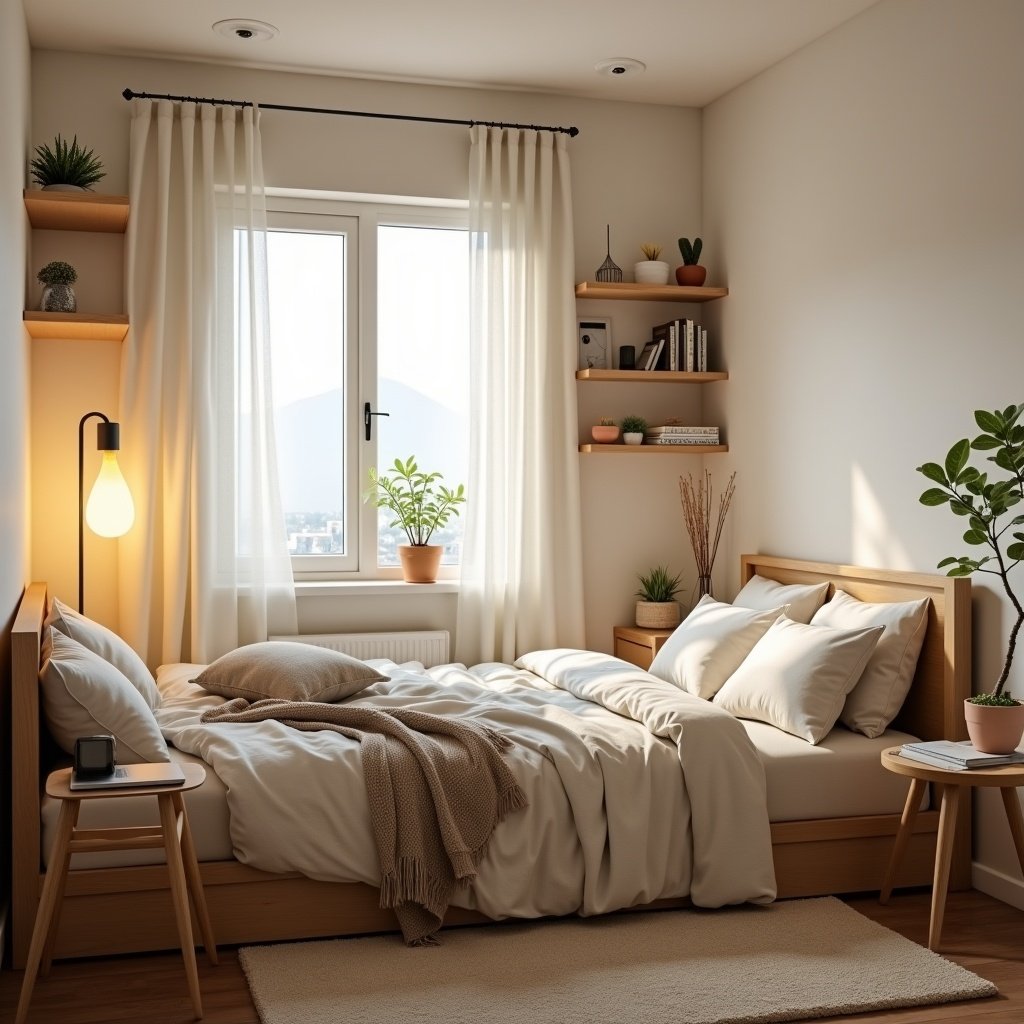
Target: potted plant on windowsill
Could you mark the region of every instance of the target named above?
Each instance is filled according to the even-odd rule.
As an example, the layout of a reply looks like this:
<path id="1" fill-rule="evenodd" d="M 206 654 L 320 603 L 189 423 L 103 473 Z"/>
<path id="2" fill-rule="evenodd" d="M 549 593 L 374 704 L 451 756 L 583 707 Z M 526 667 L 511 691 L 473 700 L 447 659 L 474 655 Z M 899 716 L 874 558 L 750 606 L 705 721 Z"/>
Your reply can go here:
<path id="1" fill-rule="evenodd" d="M 374 466 L 369 469 L 370 486 L 365 499 L 374 502 L 377 508 L 387 508 L 395 517 L 389 525 L 401 527 L 409 541 L 408 545 L 398 545 L 404 580 L 411 583 L 431 583 L 436 582 L 443 546 L 429 544 L 432 534 L 459 514 L 458 507 L 466 502 L 464 484 L 452 490 L 438 482 L 443 478 L 439 472 L 421 472 L 413 456 L 404 461 L 396 459 L 389 472 L 380 474 Z"/>
<path id="2" fill-rule="evenodd" d="M 1024 733 L 1024 704 L 1005 689 L 1014 656 L 1018 634 L 1024 621 L 1024 608 L 1011 583 L 1010 573 L 1024 558 L 1024 515 L 1012 512 L 1024 496 L 1024 427 L 1018 423 L 1024 408 L 1024 404 L 993 411 L 978 410 L 973 415 L 982 432 L 971 441 L 963 438 L 951 447 L 943 464 L 926 463 L 916 469 L 938 486 L 927 489 L 919 498 L 925 506 L 948 505 L 953 513 L 965 519 L 968 527 L 962 537 L 968 545 L 990 549 L 983 557 L 949 556 L 938 563 L 938 568 L 946 568 L 948 576 L 959 577 L 981 572 L 996 576 L 1017 615 L 1010 631 L 1002 670 L 992 692 L 975 695 L 965 702 L 965 719 L 971 740 L 976 749 L 989 753 L 1009 753 L 1018 746 Z M 1002 479 L 968 464 L 972 452 L 987 452 L 986 460 L 1003 473 Z"/>
<path id="3" fill-rule="evenodd" d="M 635 620 L 638 628 L 673 629 L 680 623 L 680 606 L 674 599 L 676 594 L 681 588 L 681 575 L 669 576 L 667 567 L 658 566 L 646 574 L 639 574 L 640 589 L 635 594 L 640 599 L 636 603 Z"/>

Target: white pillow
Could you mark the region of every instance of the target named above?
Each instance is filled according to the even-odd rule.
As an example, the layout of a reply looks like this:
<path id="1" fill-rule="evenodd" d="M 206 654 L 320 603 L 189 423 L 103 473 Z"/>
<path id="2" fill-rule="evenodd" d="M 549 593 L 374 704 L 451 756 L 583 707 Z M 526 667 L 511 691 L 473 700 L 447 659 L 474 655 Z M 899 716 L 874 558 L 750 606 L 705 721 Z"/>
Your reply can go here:
<path id="1" fill-rule="evenodd" d="M 54 627 L 65 635 L 75 640 L 116 667 L 137 689 L 152 709 L 159 707 L 160 697 L 154 678 L 143 661 L 130 645 L 107 627 L 87 617 L 54 597 L 44 625 Z"/>
<path id="2" fill-rule="evenodd" d="M 809 623 L 814 614 L 824 601 L 829 587 L 828 581 L 818 584 L 795 584 L 785 585 L 755 574 L 744 586 L 737 595 L 733 602 L 735 606 L 748 608 L 763 609 L 787 606 L 785 613 L 789 619 L 802 623 Z"/>
<path id="3" fill-rule="evenodd" d="M 50 626 L 46 630 L 43 647 L 44 663 L 40 671 L 44 714 L 51 733 L 60 747 L 70 755 L 77 737 L 101 734 L 113 734 L 116 744 L 116 760 L 123 764 L 146 762 L 169 761 L 168 749 L 151 709 L 139 692 L 116 667 L 77 641 Z"/>
<path id="4" fill-rule="evenodd" d="M 928 599 L 895 603 L 863 602 L 838 589 L 832 598 L 815 613 L 812 624 L 842 628 L 883 627 L 884 631 L 859 681 L 847 698 L 840 719 L 846 726 L 871 738 L 878 737 L 896 717 L 910 689 L 928 623 Z"/>
<path id="5" fill-rule="evenodd" d="M 754 646 L 781 613 L 782 609 L 755 610 L 735 607 L 705 595 L 666 641 L 654 659 L 648 671 L 655 676 L 699 697 L 710 699 L 740 665 Z"/>
<path id="6" fill-rule="evenodd" d="M 714 698 L 714 702 L 738 717 L 762 721 L 815 744 L 824 738 L 839 718 L 847 695 L 857 683 L 883 631 L 882 626 L 848 631 L 804 624 L 782 617 L 774 623 Z"/>

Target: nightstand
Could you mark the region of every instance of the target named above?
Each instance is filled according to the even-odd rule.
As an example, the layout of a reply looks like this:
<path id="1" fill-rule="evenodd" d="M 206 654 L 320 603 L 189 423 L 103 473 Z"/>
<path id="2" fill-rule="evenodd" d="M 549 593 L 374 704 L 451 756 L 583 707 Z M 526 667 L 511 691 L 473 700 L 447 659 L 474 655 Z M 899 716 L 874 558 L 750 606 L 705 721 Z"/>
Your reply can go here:
<path id="1" fill-rule="evenodd" d="M 37 974 L 47 975 L 50 966 L 69 863 L 72 853 L 164 848 L 166 856 L 173 904 L 189 990 L 196 1018 L 203 1017 L 189 906 L 190 893 L 208 958 L 216 965 L 217 954 L 189 824 L 181 794 L 201 786 L 205 779 L 205 770 L 197 764 L 183 764 L 185 782 L 178 785 L 70 790 L 71 767 L 53 772 L 46 780 L 46 795 L 61 801 L 57 832 L 44 881 L 24 974 L 15 1024 L 21 1024 L 26 1018 Z M 82 802 L 93 799 L 105 800 L 153 795 L 159 803 L 161 824 L 156 826 L 81 829 L 76 827 Z"/>
<path id="2" fill-rule="evenodd" d="M 617 625 L 614 629 L 614 656 L 636 665 L 645 670 L 649 668 L 655 656 L 675 630 L 669 629 L 648 629 Z"/>
<path id="3" fill-rule="evenodd" d="M 981 787 L 996 787 L 1000 789 L 1010 831 L 1022 871 L 1024 871 L 1024 821 L 1017 795 L 1017 788 L 1024 785 L 1024 763 L 959 771 L 949 770 L 899 757 L 900 748 L 888 748 L 881 753 L 881 765 L 889 771 L 909 777 L 912 781 L 879 900 L 883 905 L 889 901 L 898 868 L 928 783 L 935 784 L 941 794 L 940 822 L 937 840 L 928 946 L 933 951 L 937 951 L 941 937 L 956 822 L 962 788 Z"/>

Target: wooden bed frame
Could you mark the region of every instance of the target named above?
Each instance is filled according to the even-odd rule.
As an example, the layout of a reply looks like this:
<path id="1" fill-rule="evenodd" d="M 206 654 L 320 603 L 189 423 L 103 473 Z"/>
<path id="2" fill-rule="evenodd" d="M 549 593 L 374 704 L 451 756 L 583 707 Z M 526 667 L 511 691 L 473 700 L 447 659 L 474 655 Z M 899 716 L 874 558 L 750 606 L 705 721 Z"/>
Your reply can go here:
<path id="1" fill-rule="evenodd" d="M 912 691 L 894 726 L 926 739 L 965 739 L 962 702 L 970 693 L 970 579 L 876 570 L 750 554 L 741 558 L 741 583 L 758 574 L 787 584 L 827 581 L 864 601 L 903 601 L 927 597 L 930 601 L 929 624 Z M 299 875 L 272 875 L 233 861 L 200 864 L 217 943 L 234 944 L 398 930 L 392 912 L 379 909 L 377 889 L 365 885 L 318 882 Z M 12 632 L 13 964 L 23 968 L 42 885 L 41 828 L 41 789 L 50 768 L 41 752 L 50 747 L 40 716 L 38 675 L 42 624 L 46 610 L 46 586 L 37 582 L 26 589 Z M 54 953 L 58 958 L 173 949 L 178 944 L 165 865 L 70 871 Z M 879 815 L 773 824 L 772 838 L 780 898 L 877 890 L 881 885 L 900 815 Z M 897 882 L 900 887 L 931 883 L 939 811 L 931 809 L 918 814 Z M 950 881 L 952 888 L 970 887 L 970 813 L 961 813 Z M 487 921 L 479 914 L 452 907 L 446 925 Z M 658 901 L 659 907 L 687 901 Z"/>

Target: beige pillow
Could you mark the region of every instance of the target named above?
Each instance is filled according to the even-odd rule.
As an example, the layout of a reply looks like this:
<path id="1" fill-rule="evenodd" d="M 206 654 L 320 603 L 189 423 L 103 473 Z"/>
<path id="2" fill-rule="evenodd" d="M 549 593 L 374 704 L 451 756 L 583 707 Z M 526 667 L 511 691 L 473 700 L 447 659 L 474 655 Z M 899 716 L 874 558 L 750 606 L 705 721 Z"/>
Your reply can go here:
<path id="1" fill-rule="evenodd" d="M 799 623 L 781 616 L 757 643 L 749 655 L 716 695 L 713 701 L 737 717 L 762 721 L 815 744 L 824 738 L 839 718 L 847 695 L 857 683 L 883 631 L 882 627 L 852 630 L 842 630 Z"/>
<path id="2" fill-rule="evenodd" d="M 209 666 L 193 681 L 210 692 L 230 699 L 240 697 L 250 701 L 272 698 L 295 701 L 336 702 L 352 695 L 374 682 L 385 681 L 389 678 L 362 662 L 339 652 L 304 643 L 285 641 L 268 641 L 244 646 L 226 654 Z"/>
<path id="3" fill-rule="evenodd" d="M 847 698 L 840 719 L 849 728 L 872 738 L 879 736 L 897 716 L 911 686 L 928 623 L 928 599 L 895 603 L 863 602 L 838 589 L 832 599 L 820 608 L 812 620 L 812 624 L 846 629 L 881 626 L 884 630 L 859 681 Z"/>
<path id="4" fill-rule="evenodd" d="M 44 716 L 53 738 L 66 753 L 73 753 L 77 737 L 101 734 L 113 735 L 116 743 L 115 759 L 122 764 L 169 761 L 168 749 L 150 707 L 135 687 L 115 666 L 74 639 L 51 627 L 46 627 L 42 652 L 44 660 L 40 673 Z"/>
<path id="5" fill-rule="evenodd" d="M 737 668 L 776 618 L 781 614 L 782 609 L 757 610 L 738 608 L 705 595 L 668 639 L 655 657 L 648 671 L 659 678 L 704 699 L 710 699 Z"/>
<path id="6" fill-rule="evenodd" d="M 824 601 L 828 590 L 828 582 L 817 584 L 795 584 L 785 585 L 755 574 L 744 586 L 737 595 L 733 602 L 735 606 L 748 608 L 763 609 L 786 606 L 785 615 L 791 620 L 802 623 L 809 623 L 814 614 Z"/>
<path id="7" fill-rule="evenodd" d="M 139 655 L 120 637 L 108 628 L 73 609 L 54 597 L 44 625 L 52 626 L 112 664 L 131 682 L 144 698 L 152 710 L 160 705 L 160 696 L 153 677 Z"/>

